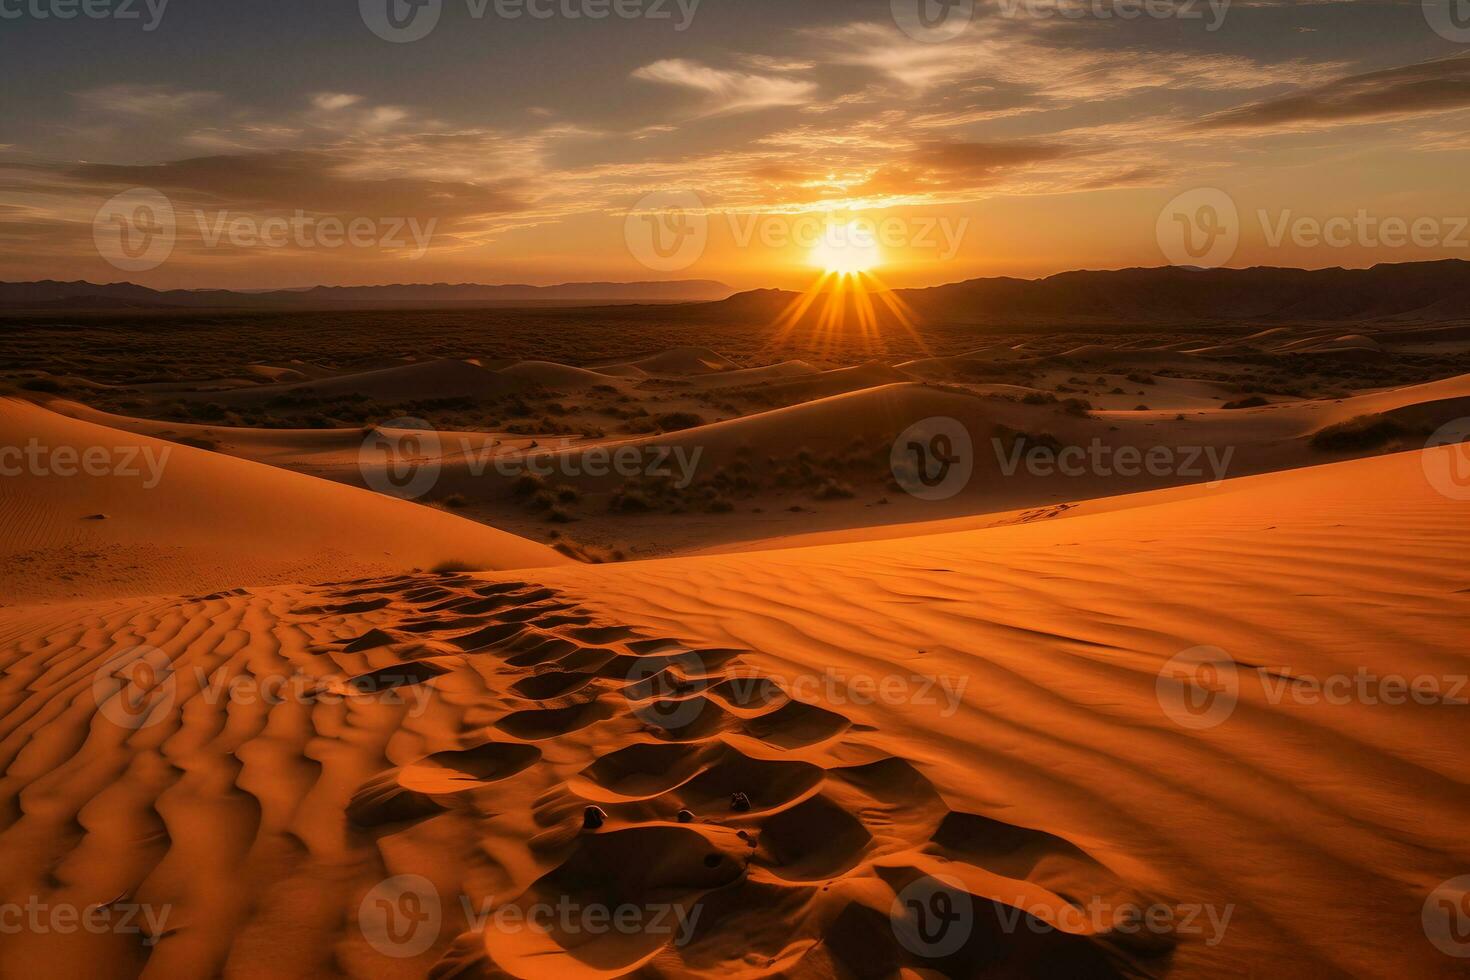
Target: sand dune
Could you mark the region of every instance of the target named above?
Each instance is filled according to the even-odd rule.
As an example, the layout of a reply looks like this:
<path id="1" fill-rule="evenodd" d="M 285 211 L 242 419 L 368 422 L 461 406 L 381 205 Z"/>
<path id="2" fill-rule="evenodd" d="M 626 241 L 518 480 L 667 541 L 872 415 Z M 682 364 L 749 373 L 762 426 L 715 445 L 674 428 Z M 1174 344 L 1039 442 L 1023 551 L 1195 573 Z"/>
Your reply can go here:
<path id="1" fill-rule="evenodd" d="M 911 377 L 926 380 L 947 378 L 955 369 L 984 362 L 1016 360 L 1030 355 L 1023 351 L 1002 346 L 991 346 L 955 355 L 920 358 L 898 363 L 895 367 Z"/>
<path id="2" fill-rule="evenodd" d="M 762 394 L 776 401 L 805 401 L 894 383 L 913 381 L 912 377 L 903 371 L 879 362 L 869 362 L 864 364 L 821 372 L 813 376 L 763 384 Z"/>
<path id="3" fill-rule="evenodd" d="M 967 393 L 945 391 L 910 383 L 875 386 L 782 408 L 673 433 L 620 440 L 614 446 L 682 448 L 690 454 L 697 448 L 712 465 L 731 459 L 743 451 L 782 455 L 804 448 L 821 451 L 848 446 L 855 441 L 877 444 L 892 438 L 913 422 L 935 415 L 970 416 L 984 403 Z M 533 455 L 584 455 L 590 450 L 578 446 L 554 453 Z"/>
<path id="4" fill-rule="evenodd" d="M 728 358 L 708 348 L 691 346 L 670 349 L 641 359 L 604 365 L 593 365 L 594 369 L 606 373 L 617 371 L 634 371 L 650 375 L 674 376 L 701 375 L 733 370 L 739 367 Z"/>
<path id="5" fill-rule="evenodd" d="M 548 361 L 523 361 L 500 369 L 497 373 L 518 381 L 554 390 L 577 390 L 599 384 L 608 384 L 618 380 L 616 376 Z"/>
<path id="6" fill-rule="evenodd" d="M 1076 347 L 1056 355 L 1055 358 L 1086 365 L 1106 365 L 1142 366 L 1150 368 L 1168 367 L 1183 370 L 1198 369 L 1201 365 L 1201 359 L 1183 351 L 1165 350 L 1140 350 L 1122 351 L 1110 346 L 1095 344 Z"/>
<path id="7" fill-rule="evenodd" d="M 518 389 L 523 384 L 515 378 L 461 360 L 446 359 L 381 368 L 374 370 L 286 384 L 261 385 L 242 390 L 211 395 L 210 399 L 228 405 L 261 405 L 278 398 L 323 399 L 357 396 L 388 401 L 460 397 L 483 397 L 500 395 Z"/>
<path id="8" fill-rule="evenodd" d="M 908 703 L 842 709 L 849 720 L 873 730 L 851 738 L 915 763 L 953 809 L 990 815 L 1070 841 L 1137 890 L 1181 901 L 1235 905 L 1232 930 L 1217 947 L 1187 940 L 1174 951 L 1168 971 L 1188 975 L 1343 972 L 1361 976 L 1452 975 L 1458 967 L 1423 940 L 1419 913 L 1430 890 L 1470 862 L 1470 850 L 1454 830 L 1467 813 L 1463 777 L 1450 746 L 1470 732 L 1460 710 L 1440 705 L 1272 705 L 1267 698 L 1272 671 L 1298 677 L 1355 672 L 1370 648 L 1372 671 L 1451 680 L 1465 671 L 1457 625 L 1467 612 L 1466 573 L 1457 556 L 1470 542 L 1466 504 L 1441 495 L 1424 477 L 1463 446 L 1234 481 L 1227 491 L 1089 516 L 910 541 L 548 573 L 537 580 L 590 600 L 590 609 L 668 629 L 699 620 L 702 641 L 762 650 L 758 665 L 784 678 L 831 669 L 848 677 L 899 670 L 974 679 L 953 723 L 927 721 Z M 1169 657 L 1199 645 L 1218 645 L 1241 664 L 1240 705 L 1219 728 L 1189 732 L 1167 722 L 1156 696 L 1156 677 Z M 944 868 L 968 881 L 963 863 Z"/>
<path id="9" fill-rule="evenodd" d="M 989 446 L 997 425 L 1028 433 L 1045 432 L 1065 444 L 1083 445 L 1093 438 L 1109 446 L 1232 447 L 1233 475 L 1306 465 L 1335 457 L 1312 452 L 1305 444 L 1321 427 L 1365 415 L 1416 407 L 1431 428 L 1464 414 L 1464 400 L 1470 397 L 1470 375 L 1453 378 L 1332 401 L 1292 401 L 1248 409 L 1203 408 L 1188 412 L 1183 419 L 1166 398 L 1157 411 L 1099 411 L 1089 417 L 1073 413 L 1059 405 L 1021 403 L 1009 397 L 987 398 L 967 391 L 907 383 L 883 384 L 680 432 L 620 441 L 617 445 L 679 447 L 690 453 L 697 447 L 712 464 L 727 461 L 745 449 L 785 456 L 804 448 L 821 452 L 858 445 L 887 449 L 907 427 L 927 418 L 947 417 L 959 420 L 977 446 Z M 1074 480 L 1067 487 L 1092 496 L 1101 490 Z M 976 455 L 977 466 L 997 463 L 982 451 Z M 589 450 L 581 446 L 560 451 L 564 455 L 583 455 Z M 1111 492 L 1128 492 L 1124 484 L 1113 484 Z"/>
<path id="10" fill-rule="evenodd" d="M 7 601 L 168 593 L 335 579 L 451 565 L 487 569 L 557 564 L 564 560 L 548 548 L 466 520 L 384 496 L 201 450 L 70 419 L 18 400 L 0 399 L 0 445 L 38 448 L 35 460 L 6 457 L 5 494 L 0 503 L 0 539 L 4 549 L 0 588 Z"/>
<path id="11" fill-rule="evenodd" d="M 491 575 L 408 575 L 320 588 L 284 587 L 181 600 L 139 600 L 5 611 L 0 659 L 12 679 L 1 724 L 3 894 L 78 904 L 136 902 L 168 914 L 138 937 L 23 934 L 5 947 L 14 968 L 194 976 L 278 968 L 374 977 L 386 970 L 513 976 L 720 975 L 1260 975 L 1455 976 L 1458 964 L 1425 942 L 1419 916 L 1429 891 L 1470 864 L 1460 746 L 1470 722 L 1445 704 L 1272 704 L 1273 680 L 1353 671 L 1371 648 L 1373 670 L 1443 678 L 1464 670 L 1466 505 L 1439 494 L 1424 477 L 1460 446 L 1238 480 L 1211 496 L 1183 491 L 1106 513 L 906 541 Z M 1175 654 L 1207 643 L 1239 665 L 1230 715 L 1209 729 L 1173 724 L 1158 677 Z M 667 929 L 526 928 L 521 914 L 561 902 L 578 909 L 613 903 L 644 916 L 675 907 Z M 162 657 L 146 691 L 119 686 L 112 659 L 142 643 Z M 922 908 L 961 910 L 954 948 L 923 945 Z M 1142 932 L 1113 917 L 1126 905 L 1171 911 L 1175 928 Z M 926 874 L 949 882 L 943 904 L 926 891 Z M 606 822 L 583 830 L 585 807 L 600 807 Z"/>
<path id="12" fill-rule="evenodd" d="M 818 374 L 818 369 L 805 361 L 797 360 L 790 360 L 759 367 L 737 369 L 693 378 L 692 382 L 696 387 L 709 388 L 759 384 Z"/>
<path id="13" fill-rule="evenodd" d="M 458 500 L 477 520 L 547 539 L 546 521 L 516 494 L 519 476 L 529 470 L 549 473 L 548 481 L 589 496 L 577 510 L 575 532 L 628 525 L 631 517 L 610 509 L 608 497 L 628 479 L 608 462 L 618 452 L 675 471 L 693 483 L 741 473 L 759 484 L 739 504 L 768 512 L 761 520 L 691 519 L 673 511 L 638 517 L 636 536 L 669 555 L 732 546 L 759 548 L 771 537 L 991 515 L 1312 465 L 1424 444 L 1425 436 L 1451 420 L 1470 415 L 1470 375 L 1375 391 L 1340 399 L 1286 400 L 1275 397 L 1262 407 L 1226 409 L 1221 405 L 1240 394 L 1220 381 L 1154 377 L 1151 384 L 1105 374 L 1099 388 L 1116 387 L 1121 393 L 1096 396 L 1091 413 L 1076 412 L 1046 393 L 1016 385 L 933 386 L 911 382 L 884 384 L 889 369 L 880 364 L 766 385 L 764 391 L 781 391 L 785 385 L 878 383 L 825 398 L 807 390 L 810 401 L 664 434 L 584 438 L 540 438 L 483 432 L 440 432 L 426 439 L 439 473 L 426 500 Z M 381 485 L 388 462 L 361 457 L 364 435 L 359 429 L 315 430 L 255 429 L 137 420 L 56 401 L 58 411 L 144 435 L 175 440 L 360 487 Z M 974 471 L 963 489 L 942 501 L 920 501 L 890 485 L 890 451 L 900 435 L 918 422 L 936 418 L 954 419 L 964 432 Z M 792 498 L 777 480 L 780 469 L 804 450 L 812 459 L 853 461 L 829 468 L 834 478 L 852 483 L 852 497 L 823 500 L 814 515 L 808 493 Z M 1106 454 L 1109 465 L 1065 474 L 1050 466 L 1036 470 L 1015 454 L 1018 446 L 1054 454 L 1069 446 Z M 1162 468 L 1112 466 L 1119 454 L 1165 453 Z M 1324 429 L 1368 425 L 1368 437 L 1323 438 Z M 1071 377 L 1068 369 L 1053 370 L 1037 382 L 1056 386 Z"/>
<path id="14" fill-rule="evenodd" d="M 259 364 L 249 366 L 247 370 L 251 376 L 261 378 L 272 383 L 291 383 L 309 380 L 306 374 L 297 369 Z"/>

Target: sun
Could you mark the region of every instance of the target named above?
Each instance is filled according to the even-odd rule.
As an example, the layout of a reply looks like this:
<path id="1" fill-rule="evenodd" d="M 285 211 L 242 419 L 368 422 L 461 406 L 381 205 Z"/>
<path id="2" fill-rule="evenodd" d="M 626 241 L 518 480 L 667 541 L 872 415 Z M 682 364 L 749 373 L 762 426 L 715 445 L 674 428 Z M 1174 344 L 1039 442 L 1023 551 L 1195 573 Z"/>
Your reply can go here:
<path id="1" fill-rule="evenodd" d="M 821 241 L 811 250 L 810 257 L 811 264 L 827 272 L 846 276 L 867 272 L 882 263 L 881 251 L 870 229 L 855 221 L 842 225 L 834 224 L 829 226 Z"/>

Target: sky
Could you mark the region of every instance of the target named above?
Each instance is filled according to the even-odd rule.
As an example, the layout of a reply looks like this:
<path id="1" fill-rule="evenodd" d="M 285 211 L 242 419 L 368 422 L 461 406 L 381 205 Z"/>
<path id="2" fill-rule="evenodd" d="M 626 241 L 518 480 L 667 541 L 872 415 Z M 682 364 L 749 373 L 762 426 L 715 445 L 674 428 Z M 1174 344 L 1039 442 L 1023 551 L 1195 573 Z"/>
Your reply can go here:
<path id="1" fill-rule="evenodd" d="M 922 286 L 983 276 L 1037 277 L 1071 269 L 1166 265 L 1331 267 L 1470 256 L 1470 4 L 1247 0 L 425 0 L 0 0 L 0 280 L 130 281 L 158 288 L 290 288 L 321 284 L 715 279 L 737 288 L 801 288 L 824 268 L 867 268 L 889 286 Z"/>

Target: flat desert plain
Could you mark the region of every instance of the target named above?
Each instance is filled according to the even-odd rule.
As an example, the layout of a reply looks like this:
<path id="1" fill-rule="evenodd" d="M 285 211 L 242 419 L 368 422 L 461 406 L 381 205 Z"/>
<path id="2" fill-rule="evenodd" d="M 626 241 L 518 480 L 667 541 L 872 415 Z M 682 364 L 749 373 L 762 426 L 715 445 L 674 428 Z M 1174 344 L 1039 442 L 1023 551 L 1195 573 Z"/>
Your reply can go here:
<path id="1" fill-rule="evenodd" d="M 153 376 L 92 371 L 83 350 L 10 373 L 0 409 L 0 797 L 0 969 L 5 976 L 868 977 L 1463 976 L 1468 954 L 1467 624 L 1470 620 L 1470 390 L 1463 332 L 1373 330 L 1270 328 L 1231 337 L 1019 338 L 895 357 L 764 356 L 687 344 L 575 363 L 471 351 L 333 362 L 241 351 L 237 363 Z"/>

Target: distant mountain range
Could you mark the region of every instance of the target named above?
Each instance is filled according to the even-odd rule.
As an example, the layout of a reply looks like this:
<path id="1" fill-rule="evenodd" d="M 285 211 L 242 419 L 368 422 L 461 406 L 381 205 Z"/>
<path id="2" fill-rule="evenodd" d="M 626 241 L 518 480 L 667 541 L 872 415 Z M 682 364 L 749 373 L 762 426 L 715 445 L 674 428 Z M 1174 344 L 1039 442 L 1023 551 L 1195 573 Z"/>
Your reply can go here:
<path id="1" fill-rule="evenodd" d="M 1334 321 L 1390 319 L 1438 321 L 1470 317 L 1470 261 L 1443 261 L 1376 265 L 1372 268 L 1308 270 L 1266 267 L 1204 270 L 1175 267 L 1066 272 L 1041 279 L 981 278 L 928 288 L 894 290 L 891 296 L 923 322 L 994 324 L 1052 322 L 1072 324 L 1182 323 L 1297 320 Z M 737 293 L 712 280 L 668 282 L 572 283 L 555 286 L 450 284 L 330 287 L 264 292 L 213 290 L 158 291 L 128 283 L 100 285 L 83 282 L 0 283 L 0 309 L 50 310 L 269 309 L 392 309 L 679 304 L 678 318 L 772 322 L 793 307 L 799 293 L 770 289 Z M 869 303 L 881 321 L 893 319 L 881 297 Z M 807 317 L 820 317 L 827 299 L 820 298 L 808 308 Z M 845 300 L 850 317 L 858 314 L 850 291 Z"/>
<path id="2" fill-rule="evenodd" d="M 336 287 L 320 286 L 297 290 L 255 291 L 207 290 L 155 290 L 130 283 L 48 282 L 0 283 L 0 308 L 41 310 L 50 309 L 77 310 L 238 308 L 303 309 L 375 309 L 445 307 L 609 305 L 627 303 L 690 303 L 726 298 L 732 291 L 727 285 L 707 280 L 614 283 L 600 282 L 572 283 L 551 286 L 458 284 L 426 284 Z"/>
<path id="3" fill-rule="evenodd" d="M 1384 319 L 1441 320 L 1470 317 L 1470 261 L 1443 261 L 1377 265 L 1371 268 L 1308 270 L 1266 267 L 1204 270 L 1174 267 L 1068 272 L 1041 279 L 983 278 L 930 288 L 893 290 L 892 295 L 924 322 L 995 324 L 1052 321 L 1071 323 L 1193 323 L 1217 321 L 1266 320 L 1336 321 Z M 779 290 L 755 290 L 698 308 L 724 318 L 778 317 L 794 304 L 800 294 Z M 820 317 L 827 299 L 820 296 L 808 309 L 807 317 Z M 889 319 L 883 301 L 870 303 L 880 320 Z"/>

